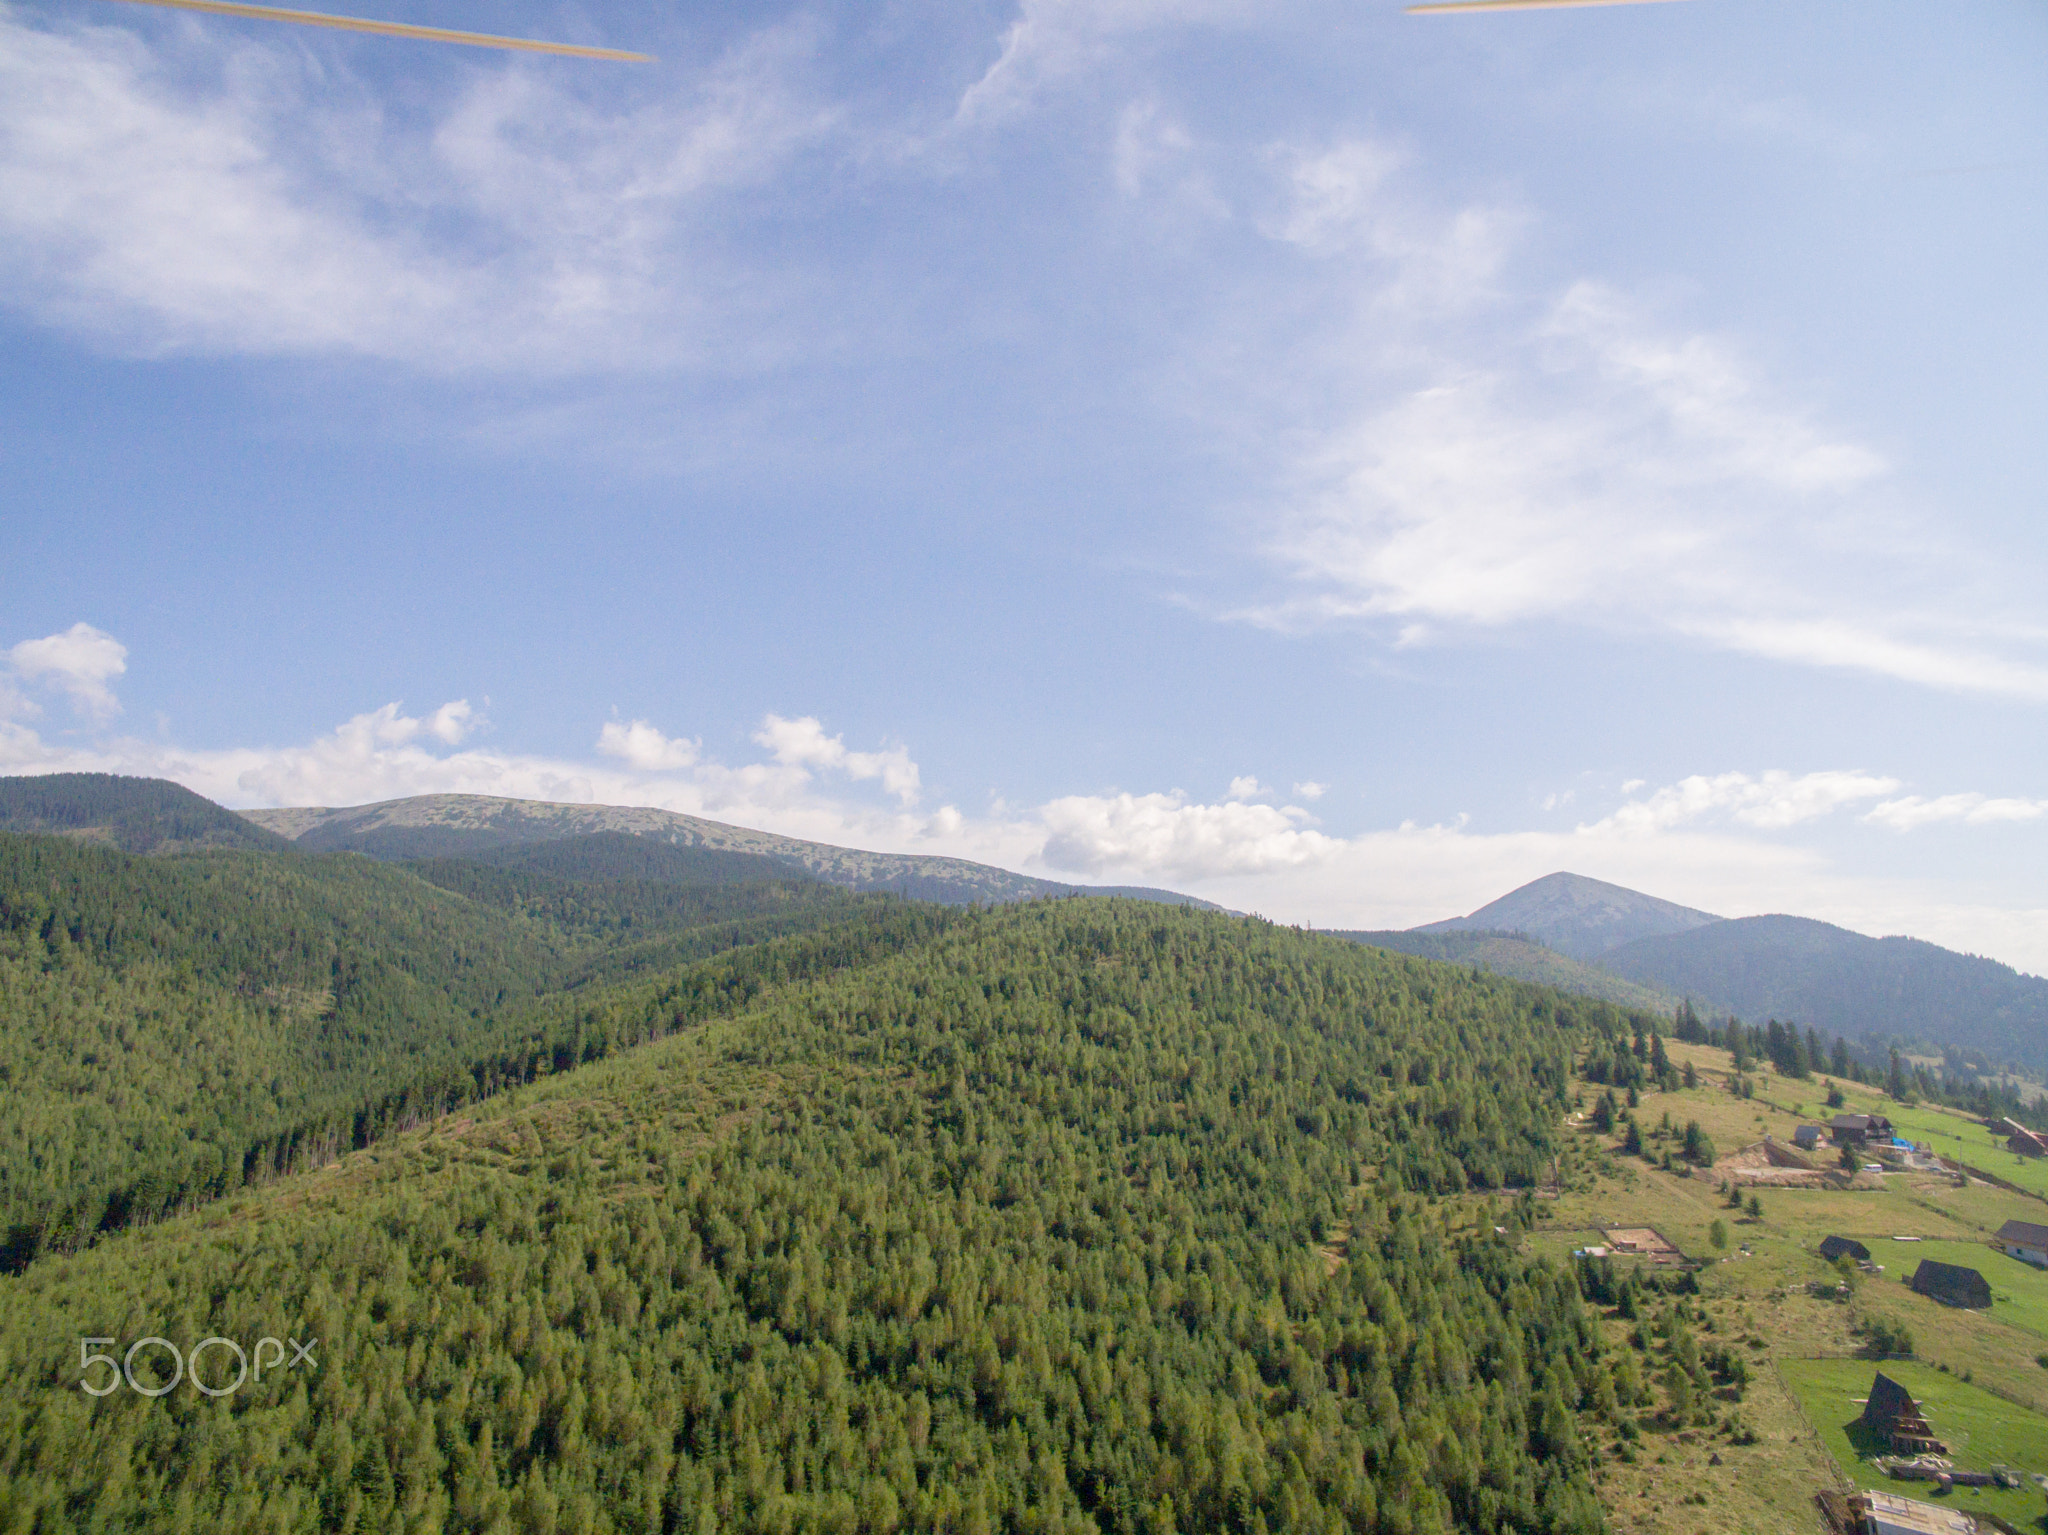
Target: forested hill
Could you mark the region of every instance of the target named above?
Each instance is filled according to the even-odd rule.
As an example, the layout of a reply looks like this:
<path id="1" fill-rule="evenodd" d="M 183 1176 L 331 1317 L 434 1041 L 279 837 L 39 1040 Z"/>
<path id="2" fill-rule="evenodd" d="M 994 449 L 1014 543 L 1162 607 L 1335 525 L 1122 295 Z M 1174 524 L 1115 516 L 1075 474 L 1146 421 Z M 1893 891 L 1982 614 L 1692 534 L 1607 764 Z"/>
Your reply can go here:
<path id="1" fill-rule="evenodd" d="M 709 885 L 586 879 L 454 862 L 410 871 L 357 857 L 215 851 L 141 857 L 63 837 L 0 835 L 0 1192 L 0 1269 L 247 1182 L 367 1140 L 388 1128 L 607 1048 L 601 1013 L 576 1006 L 584 991 L 778 937 L 864 923 L 902 903 L 830 889 L 778 865 L 779 880 Z"/>
<path id="2" fill-rule="evenodd" d="M 1491 973 L 1596 998 L 1649 1014 L 1670 1015 L 1682 998 L 1650 985 L 1643 985 L 1556 951 L 1523 933 L 1485 930 L 1446 929 L 1440 927 L 1400 931 L 1338 931 L 1336 935 L 1356 942 L 1449 963 L 1475 965 Z"/>
<path id="3" fill-rule="evenodd" d="M 1602 1526 L 1572 1408 L 1612 1397 L 1614 1375 L 1573 1276 L 1491 1235 L 1449 1240 L 1425 1193 L 1530 1183 L 1561 1144 L 1574 1040 L 1629 1034 L 1615 1009 L 1310 933 L 1155 905 L 1077 899 L 944 914 L 897 903 L 895 936 L 824 970 L 768 964 L 793 938 L 748 951 L 765 983 L 735 1010 L 690 1014 L 684 977 L 616 988 L 602 1010 L 616 1037 L 652 1039 L 343 1162 L 0 1280 L 0 1481 L 15 1528 L 1110 1531 L 1596 1532 Z M 79 1335 L 133 1338 L 319 1338 L 319 1363 L 213 1399 L 182 1383 L 157 1399 L 80 1392 Z"/>
<path id="4" fill-rule="evenodd" d="M 1601 955 L 1601 966 L 1640 983 L 1688 993 L 1713 1007 L 1754 1020 L 1771 1016 L 1855 1038 L 1873 1034 L 1981 1053 L 1994 1063 L 2014 1062 L 2034 1072 L 2048 1071 L 2048 980 L 2020 974 L 2006 965 L 1906 937 L 1872 938 L 1812 919 L 1777 915 L 1724 921 L 1680 934 L 1639 940 Z"/>
<path id="5" fill-rule="evenodd" d="M 170 781 L 91 773 L 75 773 L 0 778 L 0 831 L 59 835 L 139 853 L 215 848 L 284 850 L 286 840 Z"/>
<path id="6" fill-rule="evenodd" d="M 306 851 L 354 851 L 385 859 L 486 856 L 498 850 L 599 833 L 622 833 L 683 847 L 776 859 L 816 878 L 858 891 L 886 891 L 915 899 L 952 904 L 1013 901 L 1072 894 L 1115 895 L 1216 910 L 1212 903 L 1168 891 L 1139 887 L 1088 887 L 1033 877 L 957 858 L 872 852 L 821 844 L 653 808 L 538 802 L 473 795 L 428 795 L 356 807 L 303 807 L 243 811 L 252 823 L 281 834 Z"/>

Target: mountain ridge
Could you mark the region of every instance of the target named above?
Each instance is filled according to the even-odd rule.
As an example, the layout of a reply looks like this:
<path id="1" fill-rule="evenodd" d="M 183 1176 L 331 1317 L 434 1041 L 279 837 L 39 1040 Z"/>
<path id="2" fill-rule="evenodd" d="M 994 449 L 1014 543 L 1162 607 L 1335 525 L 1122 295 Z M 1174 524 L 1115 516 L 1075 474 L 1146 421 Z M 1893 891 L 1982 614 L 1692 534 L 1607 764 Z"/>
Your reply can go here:
<path id="1" fill-rule="evenodd" d="M 886 891 L 945 904 L 1014 901 L 1075 894 L 1127 897 L 1212 910 L 1217 905 L 1181 893 L 1141 886 L 1090 886 L 1043 879 L 948 856 L 881 853 L 810 841 L 656 808 L 523 800 L 499 796 L 435 794 L 347 807 L 285 807 L 238 812 L 247 821 L 307 851 L 354 851 L 389 861 L 434 857 L 471 857 L 498 849 L 605 832 L 623 832 L 686 847 L 774 858 L 812 877 L 856 891 Z"/>

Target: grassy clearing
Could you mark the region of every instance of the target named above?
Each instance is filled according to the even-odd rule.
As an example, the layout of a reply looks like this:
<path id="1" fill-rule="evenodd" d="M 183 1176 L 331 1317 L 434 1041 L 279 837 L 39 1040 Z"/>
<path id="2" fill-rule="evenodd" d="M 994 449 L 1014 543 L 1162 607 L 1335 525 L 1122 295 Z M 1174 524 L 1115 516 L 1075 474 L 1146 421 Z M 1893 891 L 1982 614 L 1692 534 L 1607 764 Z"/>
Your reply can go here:
<path id="1" fill-rule="evenodd" d="M 1930 1367 L 1908 1361 L 1888 1361 L 1880 1366 L 1867 1361 L 1835 1359 L 1784 1359 L 1779 1368 L 1837 1463 L 1859 1486 L 1876 1486 L 1975 1513 L 1995 1513 L 2023 1529 L 2048 1531 L 2048 1508 L 2039 1489 L 1962 1488 L 1937 1496 L 1931 1484 L 1896 1483 L 1882 1477 L 1864 1461 L 1886 1450 L 1858 1421 L 1873 1378 L 1879 1367 L 1920 1400 L 1937 1435 L 1949 1446 L 1951 1459 L 1960 1469 L 1985 1469 L 2002 1464 L 2024 1472 L 2048 1471 L 2048 1419 Z"/>

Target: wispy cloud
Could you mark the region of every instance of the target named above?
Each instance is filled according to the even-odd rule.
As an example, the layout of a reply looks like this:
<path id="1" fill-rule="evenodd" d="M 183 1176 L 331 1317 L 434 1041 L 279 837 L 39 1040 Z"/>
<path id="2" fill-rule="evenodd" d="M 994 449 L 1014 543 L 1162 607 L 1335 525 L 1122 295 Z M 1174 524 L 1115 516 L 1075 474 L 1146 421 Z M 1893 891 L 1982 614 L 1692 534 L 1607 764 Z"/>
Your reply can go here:
<path id="1" fill-rule="evenodd" d="M 1891 793 L 1900 787 L 1899 780 L 1856 771 L 1823 771 L 1797 775 L 1776 769 L 1755 775 L 1738 772 L 1691 776 L 1643 797 L 1631 799 L 1601 819 L 1578 828 L 1582 834 L 1644 835 L 1660 832 L 1722 811 L 1743 825 L 1780 830 L 1828 815 L 1840 808 Z"/>
<path id="2" fill-rule="evenodd" d="M 1927 798 L 1908 796 L 1884 801 L 1873 808 L 1863 819 L 1902 832 L 1947 821 L 1976 826 L 2040 820 L 2048 814 L 2048 799 L 1992 797 L 1974 791 Z"/>
<path id="3" fill-rule="evenodd" d="M 1254 600 L 1219 598 L 1222 616 L 1291 631 L 1346 626 L 1400 647 L 1560 622 L 1722 649 L 1801 666 L 1851 669 L 1939 689 L 2048 700 L 2048 654 L 2014 583 L 1933 514 L 1904 506 L 1885 451 L 1837 425 L 1733 337 L 1686 325 L 1612 283 L 1588 276 L 1547 290 L 1528 275 L 1521 242 L 1535 215 L 1502 199 L 1447 203 L 1421 187 L 1417 152 L 1369 139 L 1268 147 L 1257 164 L 1265 180 L 1239 178 L 1242 213 L 1271 243 L 1275 262 L 1190 349 L 1185 405 L 1204 421 L 1224 422 L 1265 489 L 1248 491 L 1240 535 L 1263 551 L 1278 579 Z"/>
<path id="4" fill-rule="evenodd" d="M 525 63 L 478 71 L 439 115 L 420 125 L 390 113 L 343 74 L 318 72 L 286 43 L 238 43 L 217 74 L 187 68 L 118 25 L 40 26 L 0 11 L 0 280 L 16 310 L 128 351 L 373 356 L 440 371 L 512 367 L 532 371 L 671 367 L 734 347 L 768 315 L 694 224 L 720 195 L 757 183 L 828 129 L 831 111 L 805 100 L 790 81 L 805 38 L 788 30 L 757 35 L 669 98 L 606 111 L 569 95 Z"/>
<path id="5" fill-rule="evenodd" d="M 1048 92 L 1118 56 L 1119 50 L 1134 35 L 1175 26 L 1241 24 L 1259 13 L 1243 0 L 1022 0 L 1014 18 L 1001 34 L 996 59 L 960 96 L 955 119 L 965 126 L 1000 122 L 1036 105 Z"/>

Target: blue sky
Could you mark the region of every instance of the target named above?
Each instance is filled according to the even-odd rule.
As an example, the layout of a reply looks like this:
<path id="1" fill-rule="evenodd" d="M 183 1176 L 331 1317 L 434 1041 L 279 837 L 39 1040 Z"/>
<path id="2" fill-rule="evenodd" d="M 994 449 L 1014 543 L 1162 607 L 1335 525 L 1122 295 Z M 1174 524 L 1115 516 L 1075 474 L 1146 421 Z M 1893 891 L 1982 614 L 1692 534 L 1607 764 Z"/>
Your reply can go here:
<path id="1" fill-rule="evenodd" d="M 658 805 L 834 842 L 971 857 L 1061 877 L 1168 884 L 1293 921 L 1401 926 L 1467 910 L 1561 867 L 1733 915 L 1785 909 L 2048 967 L 2043 355 L 2048 355 L 2048 14 L 2036 4 L 1710 0 L 1492 16 L 1406 17 L 1395 4 L 1096 3 L 385 8 L 376 15 L 647 50 L 655 66 L 525 58 L 75 0 L 0 8 L 0 771 L 93 767 L 168 774 L 231 805 L 359 802 L 439 789 Z"/>

